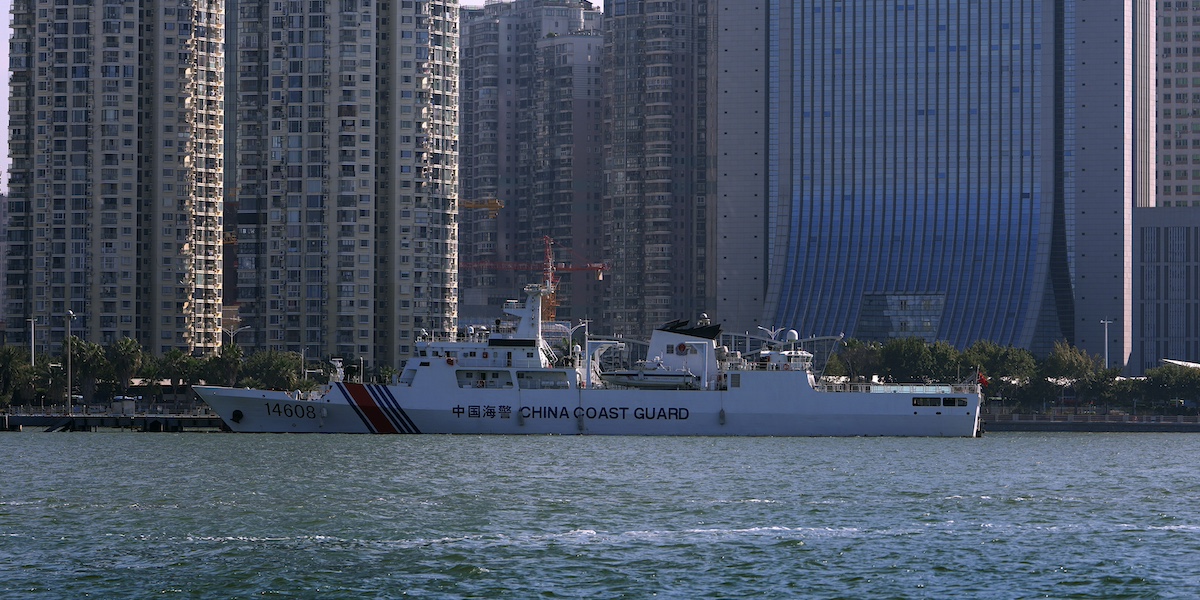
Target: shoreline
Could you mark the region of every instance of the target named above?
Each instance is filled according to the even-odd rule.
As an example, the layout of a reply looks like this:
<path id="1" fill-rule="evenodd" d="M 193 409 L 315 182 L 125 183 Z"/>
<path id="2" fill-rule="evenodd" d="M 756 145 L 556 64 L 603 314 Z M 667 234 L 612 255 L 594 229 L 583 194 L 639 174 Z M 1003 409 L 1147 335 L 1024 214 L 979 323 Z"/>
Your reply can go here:
<path id="1" fill-rule="evenodd" d="M 1094 415 L 984 414 L 981 419 L 985 433 L 992 432 L 1200 432 L 1200 416 L 1174 416 Z"/>

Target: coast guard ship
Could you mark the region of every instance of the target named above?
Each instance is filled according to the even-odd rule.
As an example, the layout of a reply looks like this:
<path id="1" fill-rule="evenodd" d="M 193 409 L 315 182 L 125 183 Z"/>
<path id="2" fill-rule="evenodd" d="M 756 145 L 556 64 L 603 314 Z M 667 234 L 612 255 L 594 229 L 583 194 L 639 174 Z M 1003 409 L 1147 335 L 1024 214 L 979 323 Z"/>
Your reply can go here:
<path id="1" fill-rule="evenodd" d="M 622 342 L 587 339 L 561 355 L 542 337 L 541 300 L 554 289 L 550 278 L 545 283 L 526 286 L 526 302 L 508 302 L 504 311 L 517 320 L 508 332 L 473 329 L 455 340 L 435 340 L 423 334 L 397 380 L 392 385 L 333 382 L 323 392 L 306 395 L 294 392 L 200 386 L 193 388 L 234 432 L 662 435 L 731 436 L 980 436 L 980 387 L 977 383 L 904 385 L 869 383 L 820 384 L 812 373 L 812 355 L 789 344 L 774 344 L 746 356 L 717 345 L 721 328 L 703 319 L 694 326 L 682 321 L 670 322 L 651 333 L 648 360 L 632 369 L 602 371 L 600 356 Z"/>

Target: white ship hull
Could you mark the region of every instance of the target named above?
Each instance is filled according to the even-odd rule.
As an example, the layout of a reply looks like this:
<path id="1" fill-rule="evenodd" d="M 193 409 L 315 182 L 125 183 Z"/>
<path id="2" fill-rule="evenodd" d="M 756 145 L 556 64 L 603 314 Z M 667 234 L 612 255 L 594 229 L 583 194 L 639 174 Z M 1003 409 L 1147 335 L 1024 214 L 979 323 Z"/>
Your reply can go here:
<path id="1" fill-rule="evenodd" d="M 770 371 L 740 373 L 738 388 L 711 390 L 590 389 L 573 386 L 566 389 L 473 388 L 454 385 L 453 367 L 443 367 L 443 377 L 426 377 L 426 386 L 336 384 L 317 400 L 299 399 L 289 393 L 199 386 L 196 391 L 234 432 L 643 435 L 744 436 L 972 436 L 979 435 L 979 393 L 973 386 L 874 387 L 873 391 L 821 392 L 810 387 L 806 373 Z"/>

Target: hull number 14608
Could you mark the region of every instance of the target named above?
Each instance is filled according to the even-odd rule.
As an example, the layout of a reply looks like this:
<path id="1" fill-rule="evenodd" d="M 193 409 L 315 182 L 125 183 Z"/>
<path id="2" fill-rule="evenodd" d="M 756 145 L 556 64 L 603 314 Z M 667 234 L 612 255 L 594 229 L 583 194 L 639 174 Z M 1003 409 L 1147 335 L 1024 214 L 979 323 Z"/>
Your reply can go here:
<path id="1" fill-rule="evenodd" d="M 316 418 L 316 410 L 314 406 L 294 406 L 290 404 L 272 403 L 265 403 L 266 411 L 268 415 L 279 416 L 290 418 L 305 418 L 312 419 Z"/>

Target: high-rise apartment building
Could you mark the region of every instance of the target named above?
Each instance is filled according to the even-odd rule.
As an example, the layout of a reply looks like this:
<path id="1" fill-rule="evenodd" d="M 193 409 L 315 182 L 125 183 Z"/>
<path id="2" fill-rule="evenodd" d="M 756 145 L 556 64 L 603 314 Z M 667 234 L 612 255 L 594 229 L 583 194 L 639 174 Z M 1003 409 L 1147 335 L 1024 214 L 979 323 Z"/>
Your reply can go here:
<path id="1" fill-rule="evenodd" d="M 1200 3 L 1189 0 L 1156 2 L 1158 26 L 1157 114 L 1159 150 L 1157 204 L 1163 206 L 1200 206 L 1200 23 L 1194 19 L 1200 15 Z"/>
<path id="2" fill-rule="evenodd" d="M 1114 362 L 1124 363 L 1131 353 L 1133 207 L 1153 200 L 1153 144 L 1154 3 L 1027 0 L 938 1 L 919 3 L 848 3 L 817 0 L 716 0 L 712 13 L 717 39 L 709 76 L 715 81 L 713 159 L 715 318 L 735 329 L 775 326 L 796 328 L 802 335 L 840 335 L 871 339 L 915 336 L 967 345 L 980 339 L 1044 350 L 1061 338 L 1097 355 L 1108 346 Z M 1102 320 L 1113 320 L 1106 341 Z"/>
<path id="3" fill-rule="evenodd" d="M 603 204 L 605 260 L 612 268 L 607 287 L 603 325 L 616 334 L 643 336 L 653 328 L 675 318 L 696 318 L 706 307 L 708 288 L 705 273 L 711 266 L 708 242 L 710 227 L 706 206 L 709 81 L 709 16 L 712 0 L 611 0 L 605 3 L 605 44 L 603 85 L 605 185 Z M 761 43 L 761 39 L 729 38 L 729 44 Z"/>
<path id="4" fill-rule="evenodd" d="M 8 343 L 28 341 L 28 320 L 35 319 L 41 343 L 60 344 L 69 328 L 72 334 L 104 345 L 129 336 L 157 355 L 173 348 L 204 355 L 220 345 L 224 87 L 224 2 L 209 0 L 167 1 L 147 5 L 120 0 L 80 3 L 63 0 L 21 0 L 14 3 L 11 41 L 9 250 L 4 259 Z"/>
<path id="5" fill-rule="evenodd" d="M 463 148 L 461 254 L 463 263 L 461 312 L 465 318 L 494 319 L 506 299 L 519 298 L 522 285 L 541 279 L 545 237 L 551 238 L 555 262 L 573 267 L 604 262 L 600 230 L 601 168 L 600 96 L 601 12 L 586 0 L 520 0 L 490 4 L 463 12 L 462 119 Z M 600 318 L 602 286 L 594 272 L 560 269 L 556 299 L 558 319 Z"/>
<path id="6" fill-rule="evenodd" d="M 237 54 L 237 289 L 244 345 L 299 352 L 311 359 L 334 356 L 362 360 L 368 368 L 396 365 L 410 353 L 412 341 L 422 330 L 436 336 L 454 332 L 457 317 L 458 7 L 457 0 L 266 0 L 238 2 L 237 34 L 229 49 Z"/>

